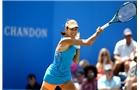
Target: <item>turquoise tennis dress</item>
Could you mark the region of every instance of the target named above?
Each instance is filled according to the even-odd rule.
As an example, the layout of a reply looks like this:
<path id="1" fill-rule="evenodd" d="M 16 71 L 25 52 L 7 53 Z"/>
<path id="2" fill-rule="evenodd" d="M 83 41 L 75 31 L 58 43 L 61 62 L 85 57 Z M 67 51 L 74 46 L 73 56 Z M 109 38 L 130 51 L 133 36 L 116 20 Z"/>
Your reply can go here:
<path id="1" fill-rule="evenodd" d="M 72 79 L 70 67 L 72 63 L 74 56 L 76 52 L 76 48 L 73 44 L 71 47 L 70 45 L 70 48 L 65 51 L 61 52 L 57 51 L 57 50 L 55 51 L 53 63 L 48 67 L 44 76 L 44 79 L 43 80 L 51 84 L 57 84 L 55 85 L 62 84 L 63 84 L 67 82 Z"/>

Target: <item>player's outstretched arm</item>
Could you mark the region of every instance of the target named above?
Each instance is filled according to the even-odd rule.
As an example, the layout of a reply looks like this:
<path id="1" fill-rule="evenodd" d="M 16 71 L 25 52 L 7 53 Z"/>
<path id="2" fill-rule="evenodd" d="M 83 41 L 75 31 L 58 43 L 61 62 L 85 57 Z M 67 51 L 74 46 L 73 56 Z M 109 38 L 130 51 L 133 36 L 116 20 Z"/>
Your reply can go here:
<path id="1" fill-rule="evenodd" d="M 100 34 L 104 31 L 99 27 L 98 27 L 95 33 L 88 38 L 86 39 L 82 39 L 76 40 L 78 39 L 67 38 L 62 40 L 61 43 L 65 43 L 71 45 L 75 45 L 88 46 L 92 45 L 95 41 L 99 34 Z"/>

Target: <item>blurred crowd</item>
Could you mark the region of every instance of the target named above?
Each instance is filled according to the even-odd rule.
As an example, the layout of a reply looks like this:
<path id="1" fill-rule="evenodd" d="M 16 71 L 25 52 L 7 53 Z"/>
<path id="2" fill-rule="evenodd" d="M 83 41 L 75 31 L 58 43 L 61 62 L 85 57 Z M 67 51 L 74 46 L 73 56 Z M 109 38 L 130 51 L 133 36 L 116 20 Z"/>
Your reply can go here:
<path id="1" fill-rule="evenodd" d="M 109 50 L 106 48 L 102 48 L 99 52 L 97 63 L 96 65 L 90 64 L 88 60 L 85 59 L 81 60 L 80 61 L 78 66 L 79 66 L 83 69 L 78 69 L 78 70 L 74 72 L 72 70 L 73 79 L 73 80 L 75 83 L 75 84 L 79 90 L 137 90 L 137 52 L 136 41 L 133 40 L 132 35 L 132 31 L 128 28 L 127 27 L 124 31 L 124 39 L 117 42 L 116 41 L 116 45 L 114 47 L 113 58 L 111 58 Z M 75 69 L 77 67 L 72 67 L 71 70 Z M 73 64 L 72 66 L 74 66 Z"/>
<path id="2" fill-rule="evenodd" d="M 101 50 L 99 51 L 97 63 L 96 65 L 92 64 L 86 59 L 84 59 L 80 60 L 78 65 L 73 62 L 71 66 L 71 72 L 73 81 L 78 89 L 79 90 L 137 90 L 137 52 L 136 41 L 133 40 L 132 35 L 132 31 L 128 28 L 127 27 L 124 31 L 124 39 L 117 42 L 116 41 L 116 45 L 114 47 L 113 58 L 111 58 L 110 51 L 106 48 L 101 48 Z M 29 75 L 28 78 L 29 85 L 28 83 L 26 90 L 27 89 L 37 88 L 40 87 L 36 81 L 34 75 Z M 55 90 L 62 90 L 58 87 L 57 86 Z"/>

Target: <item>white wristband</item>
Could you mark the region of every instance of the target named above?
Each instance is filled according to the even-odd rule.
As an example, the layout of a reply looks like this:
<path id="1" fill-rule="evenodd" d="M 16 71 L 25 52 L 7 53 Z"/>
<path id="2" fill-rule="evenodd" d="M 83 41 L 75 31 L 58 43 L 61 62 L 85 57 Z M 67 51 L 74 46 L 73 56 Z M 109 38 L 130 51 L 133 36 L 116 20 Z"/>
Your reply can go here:
<path id="1" fill-rule="evenodd" d="M 75 47 L 78 49 L 80 49 L 80 45 Z"/>

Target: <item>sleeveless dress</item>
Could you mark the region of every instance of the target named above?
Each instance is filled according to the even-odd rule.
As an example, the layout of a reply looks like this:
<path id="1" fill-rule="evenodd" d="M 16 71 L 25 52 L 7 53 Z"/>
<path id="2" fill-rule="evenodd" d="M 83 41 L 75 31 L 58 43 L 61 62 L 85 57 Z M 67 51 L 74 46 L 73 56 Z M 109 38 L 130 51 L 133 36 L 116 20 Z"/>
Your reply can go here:
<path id="1" fill-rule="evenodd" d="M 72 79 L 70 67 L 72 63 L 74 56 L 76 52 L 76 46 L 73 45 L 69 47 L 66 51 L 60 52 L 56 50 L 54 55 L 54 59 L 52 64 L 48 67 L 44 76 L 43 80 L 51 84 L 56 84 L 54 85 L 63 84 L 67 82 Z"/>

